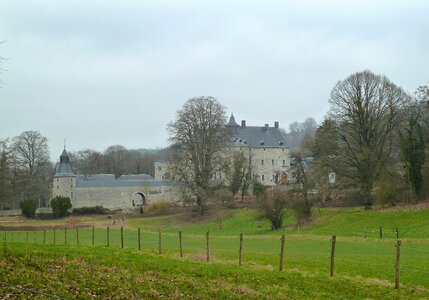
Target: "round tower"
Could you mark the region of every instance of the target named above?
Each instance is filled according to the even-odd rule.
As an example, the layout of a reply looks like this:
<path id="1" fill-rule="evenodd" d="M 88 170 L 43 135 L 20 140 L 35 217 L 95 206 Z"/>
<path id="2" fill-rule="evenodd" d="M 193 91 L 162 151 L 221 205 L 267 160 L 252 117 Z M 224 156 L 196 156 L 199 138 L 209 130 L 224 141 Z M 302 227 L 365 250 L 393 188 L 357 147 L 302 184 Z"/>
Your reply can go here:
<path id="1" fill-rule="evenodd" d="M 72 167 L 70 163 L 70 158 L 65 148 L 60 157 L 60 161 L 56 163 L 55 169 L 55 173 L 53 179 L 52 193 L 52 197 L 60 196 L 69 197 L 73 206 L 75 205 L 75 200 L 76 177 L 73 172 Z"/>

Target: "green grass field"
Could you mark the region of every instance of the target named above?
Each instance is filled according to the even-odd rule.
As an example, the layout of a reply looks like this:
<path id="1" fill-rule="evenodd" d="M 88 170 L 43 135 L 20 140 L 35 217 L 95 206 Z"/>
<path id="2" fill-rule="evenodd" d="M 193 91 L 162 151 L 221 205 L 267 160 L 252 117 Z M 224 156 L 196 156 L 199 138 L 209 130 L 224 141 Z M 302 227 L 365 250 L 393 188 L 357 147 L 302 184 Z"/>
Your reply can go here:
<path id="1" fill-rule="evenodd" d="M 355 207 L 352 209 L 325 209 L 315 212 L 315 221 L 309 226 L 271 232 L 268 221 L 256 221 L 256 211 L 248 210 L 224 211 L 221 225 L 218 217 L 187 222 L 180 216 L 124 219 L 124 249 L 121 249 L 120 229 L 117 224 L 109 229 L 109 247 L 107 247 L 107 229 L 99 219 L 96 223 L 94 245 L 92 246 L 92 227 L 79 228 L 79 245 L 77 245 L 77 229 L 68 229 L 66 246 L 64 229 L 56 229 L 55 234 L 52 230 L 32 232 L 20 231 L 0 233 L 6 241 L 6 249 L 1 256 L 0 281 L 16 284 L 27 284 L 32 287 L 67 297 L 75 295 L 69 283 L 59 283 L 53 287 L 44 285 L 40 273 L 58 260 L 67 265 L 73 265 L 75 269 L 63 267 L 60 275 L 54 272 L 48 276 L 63 276 L 72 269 L 76 274 L 83 272 L 90 282 L 95 282 L 93 287 L 81 284 L 86 291 L 82 298 L 90 298 L 91 291 L 102 298 L 109 294 L 102 270 L 113 267 L 117 272 L 111 278 L 115 297 L 146 297 L 158 298 L 160 294 L 176 298 L 187 298 L 191 295 L 204 298 L 283 298 L 287 295 L 292 298 L 429 298 L 429 210 L 384 210 L 364 211 Z M 394 289 L 396 249 L 395 227 L 399 227 L 401 242 L 401 287 L 399 292 Z M 331 242 L 331 234 L 337 234 L 335 277 L 329 277 Z M 279 273 L 280 234 L 286 234 L 284 266 L 285 272 Z M 244 233 L 243 250 L 243 267 L 238 267 L 239 233 Z M 146 272 L 156 272 L 170 288 L 149 279 Z M 138 286 L 127 270 L 148 284 L 148 289 Z M 206 239 L 205 234 L 209 230 L 210 263 L 206 262 Z M 40 266 L 30 269 L 33 275 L 23 276 L 26 262 Z M 182 231 L 183 259 L 179 255 L 178 231 Z M 284 226 L 291 226 L 296 221 L 291 214 L 285 218 Z M 141 229 L 141 251 L 138 251 L 137 227 Z M 159 239 L 159 229 L 162 233 L 162 255 L 158 255 Z M 378 227 L 383 226 L 383 239 L 378 238 Z M 0 287 L 11 294 L 13 288 Z M 10 272 L 11 268 L 17 268 L 23 272 Z M 118 279 L 119 273 L 126 277 L 122 280 Z M 88 273 L 88 263 L 94 271 Z M 259 283 L 251 278 L 261 278 Z M 366 230 L 368 238 L 363 238 Z M 85 262 L 81 267 L 79 261 Z"/>

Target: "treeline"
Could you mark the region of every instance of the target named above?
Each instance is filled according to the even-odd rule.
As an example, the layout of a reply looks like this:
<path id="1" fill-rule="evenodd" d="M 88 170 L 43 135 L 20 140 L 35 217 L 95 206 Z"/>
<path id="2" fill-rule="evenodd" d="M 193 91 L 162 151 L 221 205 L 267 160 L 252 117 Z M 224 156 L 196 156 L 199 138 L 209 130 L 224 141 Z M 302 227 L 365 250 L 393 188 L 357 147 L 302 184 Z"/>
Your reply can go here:
<path id="1" fill-rule="evenodd" d="M 34 131 L 26 131 L 20 135 L 11 139 L 4 139 L 0 140 L 0 209 L 12 209 L 19 208 L 19 202 L 25 199 L 30 198 L 34 199 L 42 207 L 50 197 L 53 171 L 53 165 L 49 158 L 48 140 L 38 132 Z"/>
<path id="2" fill-rule="evenodd" d="M 51 196 L 51 187 L 54 170 L 54 163 L 50 161 L 50 156 L 47 138 L 36 131 L 25 131 L 21 135 L 12 138 L 0 139 L 0 210 L 9 209 L 16 209 L 20 207 L 20 202 L 26 199 L 32 199 L 36 201 L 38 206 L 46 206 Z M 70 152 L 71 162 L 74 173 L 86 176 L 99 173 L 112 174 L 118 177 L 124 174 L 147 174 L 154 175 L 154 161 L 168 159 L 168 149 L 157 149 L 153 150 L 145 149 L 130 150 L 120 145 L 109 146 L 104 152 L 88 149 Z"/>
<path id="3" fill-rule="evenodd" d="M 303 140 L 299 151 L 293 154 L 301 166 L 304 162 L 306 175 L 304 185 L 313 204 L 317 201 L 328 203 L 341 202 L 348 204 L 361 204 L 368 208 L 377 203 L 394 205 L 399 202 L 416 202 L 429 197 L 429 162 L 427 158 L 429 153 L 429 87 L 425 85 L 419 87 L 416 92 L 410 95 L 384 77 L 376 75 L 368 71 L 364 71 L 352 75 L 341 81 L 333 88 L 330 99 L 331 108 L 314 135 Z M 305 156 L 312 156 L 312 161 L 306 161 Z"/>
<path id="4" fill-rule="evenodd" d="M 154 177 L 154 162 L 159 161 L 164 161 L 168 160 L 169 150 L 168 148 L 158 149 L 132 149 L 130 150 L 120 145 L 114 145 L 108 147 L 104 152 L 100 152 L 90 149 L 86 149 L 69 153 L 70 155 L 72 165 L 76 174 L 84 175 L 85 176 L 93 174 L 114 174 L 116 178 L 124 174 L 148 174 Z"/>

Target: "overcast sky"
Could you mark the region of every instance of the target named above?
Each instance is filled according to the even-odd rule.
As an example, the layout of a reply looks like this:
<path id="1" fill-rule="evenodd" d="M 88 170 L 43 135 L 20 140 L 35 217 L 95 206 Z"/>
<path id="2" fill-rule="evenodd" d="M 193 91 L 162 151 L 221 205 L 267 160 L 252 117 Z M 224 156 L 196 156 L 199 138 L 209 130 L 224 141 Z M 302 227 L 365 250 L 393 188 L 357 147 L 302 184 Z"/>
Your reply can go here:
<path id="1" fill-rule="evenodd" d="M 287 130 L 289 123 L 313 117 L 319 122 L 329 109 L 329 94 L 336 82 L 356 72 L 368 69 L 377 74 L 383 74 L 410 93 L 429 80 L 429 1 L 220 1 L 76 1 L 32 1 L 2 0 L 0 7 L 0 41 L 0 55 L 5 58 L 0 76 L 5 83 L 0 90 L 0 138 L 13 137 L 27 130 L 36 130 L 48 138 L 52 158 L 57 160 L 66 137 L 68 150 L 95 149 L 101 151 L 110 145 L 121 144 L 128 148 L 161 148 L 168 144 L 166 124 L 175 118 L 175 113 L 189 97 L 214 95 L 239 121 L 246 119 L 248 125 L 272 124 L 277 120 Z"/>

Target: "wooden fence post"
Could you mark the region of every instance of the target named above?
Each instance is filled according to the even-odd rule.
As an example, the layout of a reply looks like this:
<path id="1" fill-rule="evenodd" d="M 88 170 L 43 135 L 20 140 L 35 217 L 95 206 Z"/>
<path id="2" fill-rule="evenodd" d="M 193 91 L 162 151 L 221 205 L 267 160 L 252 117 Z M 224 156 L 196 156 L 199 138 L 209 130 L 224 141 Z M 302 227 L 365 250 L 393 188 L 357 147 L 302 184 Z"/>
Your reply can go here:
<path id="1" fill-rule="evenodd" d="M 240 239 L 239 254 L 239 266 L 243 265 L 242 264 L 242 259 L 243 243 L 243 235 L 244 234 L 240 233 Z"/>
<path id="2" fill-rule="evenodd" d="M 209 231 L 207 231 L 206 236 L 206 242 L 207 258 L 207 262 L 211 261 L 210 260 L 210 256 L 209 243 Z"/>
<path id="3" fill-rule="evenodd" d="M 121 228 L 121 247 L 123 250 L 124 246 L 123 231 L 123 227 L 121 226 L 120 230 Z"/>
<path id="4" fill-rule="evenodd" d="M 65 227 L 64 230 L 64 244 L 67 244 L 67 227 Z"/>
<path id="5" fill-rule="evenodd" d="M 46 230 L 44 230 L 43 243 L 46 244 Z"/>
<path id="6" fill-rule="evenodd" d="M 78 246 L 79 244 L 79 229 L 76 225 L 76 242 Z"/>
<path id="7" fill-rule="evenodd" d="M 396 249 L 397 247 L 396 264 L 396 276 L 395 285 L 395 289 L 399 289 L 400 285 L 400 260 L 401 244 L 401 240 L 397 240 Z"/>
<path id="8" fill-rule="evenodd" d="M 381 239 L 383 235 L 382 226 L 380 226 L 379 229 L 379 235 L 380 239 Z"/>
<path id="9" fill-rule="evenodd" d="M 140 226 L 138 229 L 138 249 L 140 252 L 141 248 L 141 235 Z"/>
<path id="10" fill-rule="evenodd" d="M 92 243 L 93 247 L 95 243 L 95 228 L 96 227 L 92 226 Z"/>
<path id="11" fill-rule="evenodd" d="M 399 239 L 399 230 L 396 226 L 396 238 Z"/>
<path id="12" fill-rule="evenodd" d="M 283 271 L 284 257 L 284 249 L 285 239 L 285 235 L 282 235 L 281 238 L 281 246 L 280 259 L 280 263 L 279 270 L 282 271 Z"/>
<path id="13" fill-rule="evenodd" d="M 55 227 L 53 227 L 53 243 L 56 244 L 56 234 Z"/>
<path id="14" fill-rule="evenodd" d="M 107 227 L 107 247 L 111 246 L 110 245 L 110 229 L 108 225 Z"/>
<path id="15" fill-rule="evenodd" d="M 183 254 L 182 243 L 182 233 L 183 232 L 179 231 L 179 245 L 180 253 L 180 257 L 183 258 Z"/>
<path id="16" fill-rule="evenodd" d="M 331 241 L 331 255 L 330 259 L 331 261 L 330 272 L 330 276 L 334 276 L 335 272 L 335 268 L 334 270 L 335 264 L 335 253 L 336 239 L 336 235 L 333 235 Z"/>
<path id="17" fill-rule="evenodd" d="M 159 230 L 159 254 L 162 254 L 162 239 L 161 230 Z"/>

